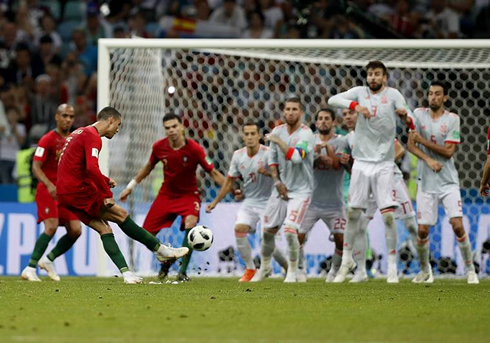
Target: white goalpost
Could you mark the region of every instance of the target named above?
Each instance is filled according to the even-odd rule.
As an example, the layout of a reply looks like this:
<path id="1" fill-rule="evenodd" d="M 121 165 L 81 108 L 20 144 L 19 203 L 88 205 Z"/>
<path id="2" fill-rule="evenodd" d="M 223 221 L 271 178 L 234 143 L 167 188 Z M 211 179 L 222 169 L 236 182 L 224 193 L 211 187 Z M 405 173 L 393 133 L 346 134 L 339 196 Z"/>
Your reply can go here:
<path id="1" fill-rule="evenodd" d="M 487 118 L 490 114 L 490 40 L 323 40 L 137 39 L 100 39 L 98 43 L 98 111 L 107 106 L 115 106 L 123 115 L 123 126 L 120 133 L 110 141 L 104 139 L 100 162 L 102 172 L 116 179 L 119 185 L 115 192 L 116 196 L 148 159 L 153 142 L 164 136 L 161 119 L 165 111 L 171 110 L 182 116 L 188 136 L 204 146 L 209 156 L 222 173 L 226 173 L 232 152 L 241 144 L 239 134 L 241 125 L 251 118 L 259 123 L 262 133 L 269 132 L 281 117 L 280 104 L 287 97 L 294 94 L 300 97 L 306 106 L 305 121 L 310 125 L 316 110 L 326 105 L 330 96 L 365 82 L 363 67 L 371 60 L 382 60 L 389 69 L 389 85 L 400 90 L 413 109 L 425 105 L 427 87 L 433 79 L 444 79 L 450 86 L 448 109 L 461 115 L 461 132 L 463 144 L 459 147 L 456 157 L 464 198 L 465 227 L 470 233 L 473 249 L 480 253 L 483 242 L 489 238 L 490 214 L 476 192 L 485 157 Z M 214 275 L 236 270 L 237 258 L 226 248 L 233 243 L 232 231 L 233 213 L 202 219 L 210 224 L 227 226 L 214 230 L 227 241 L 205 254 L 193 254 L 194 272 L 198 274 Z M 439 274 L 452 274 L 462 270 L 459 253 L 447 220 L 442 218 L 431 235 L 431 246 Z M 151 175 L 137 187 L 128 205 L 129 212 L 141 222 L 162 180 L 161 167 L 157 166 Z M 130 264 L 141 274 L 153 274 L 157 268 L 150 254 L 142 250 L 138 245 L 119 237 L 125 256 L 130 256 Z M 328 259 L 331 243 L 326 240 L 307 251 L 307 262 L 310 275 L 318 275 Z M 97 275 L 106 276 L 113 271 L 100 244 L 98 251 Z M 218 190 L 204 174 L 200 172 L 201 186 L 205 191 L 203 202 L 209 201 Z M 163 232 L 159 238 L 173 245 L 180 245 L 179 230 L 174 228 Z M 379 257 L 384 247 L 375 232 L 371 237 L 372 246 Z M 488 256 L 480 254 L 475 258 L 485 272 Z M 417 263 L 407 266 L 407 272 L 413 273 L 418 267 Z M 254 252 L 258 252 L 258 236 L 253 243 Z M 317 241 L 321 242 L 329 235 L 319 234 Z M 452 259 L 458 266 L 446 265 Z M 404 131 L 400 126 L 399 133 L 403 137 Z M 402 242 L 405 236 L 402 232 L 399 236 Z"/>

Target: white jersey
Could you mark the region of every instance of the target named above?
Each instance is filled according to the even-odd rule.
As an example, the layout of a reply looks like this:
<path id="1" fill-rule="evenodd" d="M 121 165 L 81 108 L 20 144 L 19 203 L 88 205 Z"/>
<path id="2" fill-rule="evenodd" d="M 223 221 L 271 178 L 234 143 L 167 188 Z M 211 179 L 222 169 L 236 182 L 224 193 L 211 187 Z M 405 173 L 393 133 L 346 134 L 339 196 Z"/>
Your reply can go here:
<path id="1" fill-rule="evenodd" d="M 318 207 L 324 209 L 337 209 L 344 207 L 343 184 L 345 170 L 342 166 L 337 170 L 325 166 L 320 163 L 315 163 L 314 172 L 314 188 L 312 197 L 311 206 Z M 327 143 L 334 149 L 336 155 L 340 155 L 348 150 L 348 144 L 346 136 L 334 135 Z M 322 148 L 319 154 L 315 154 L 315 158 L 321 155 L 327 155 L 326 148 Z M 318 134 L 316 135 L 316 145 L 320 145 L 322 142 Z"/>
<path id="2" fill-rule="evenodd" d="M 236 178 L 241 177 L 243 180 L 243 190 L 245 198 L 244 205 L 255 207 L 264 207 L 269 197 L 270 197 L 273 184 L 273 181 L 271 177 L 263 175 L 258 172 L 259 169 L 268 165 L 268 152 L 269 148 L 261 144 L 258 152 L 253 156 L 249 156 L 246 147 L 235 151 L 233 155 L 228 173 L 228 177 Z"/>
<path id="3" fill-rule="evenodd" d="M 349 108 L 357 103 L 369 109 L 372 117 L 368 119 L 359 114 L 356 126 L 356 135 L 352 155 L 355 160 L 366 162 L 372 162 L 376 163 L 386 161 L 394 161 L 394 141 L 396 133 L 396 109 L 403 108 L 411 113 L 403 97 L 399 91 L 390 87 L 385 87 L 384 90 L 376 94 L 371 93 L 369 87 L 359 86 L 334 96 L 329 99 L 329 105 L 345 108 Z"/>
<path id="4" fill-rule="evenodd" d="M 448 142 L 458 144 L 460 143 L 460 120 L 459 115 L 445 111 L 439 119 L 435 121 L 430 117 L 430 108 L 417 108 L 411 117 L 415 126 L 417 132 L 424 138 L 438 145 L 444 146 Z M 419 147 L 423 153 L 440 163 L 443 167 L 439 173 L 435 173 L 425 162 L 419 160 L 418 167 L 418 177 L 423 192 L 428 193 L 443 193 L 455 187 L 459 187 L 459 180 L 458 173 L 455 166 L 453 157 L 448 159 L 419 144 Z"/>
<path id="5" fill-rule="evenodd" d="M 315 138 L 310 128 L 303 124 L 294 132 L 290 135 L 288 132 L 287 125 L 283 124 L 275 127 L 272 133 L 280 137 L 288 146 L 292 148 L 291 152 L 287 157 L 275 143 L 271 143 L 269 153 L 269 165 L 278 165 L 279 174 L 281 180 L 288 190 L 288 196 L 291 198 L 302 196 L 310 197 L 313 190 L 313 167 Z M 293 160 L 297 160 L 296 164 Z"/>

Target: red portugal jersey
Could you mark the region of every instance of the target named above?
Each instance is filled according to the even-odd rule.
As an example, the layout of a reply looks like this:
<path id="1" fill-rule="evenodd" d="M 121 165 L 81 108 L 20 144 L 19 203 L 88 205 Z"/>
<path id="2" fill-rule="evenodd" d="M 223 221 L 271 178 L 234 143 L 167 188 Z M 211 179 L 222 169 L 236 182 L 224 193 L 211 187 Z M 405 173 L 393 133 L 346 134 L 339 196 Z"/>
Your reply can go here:
<path id="1" fill-rule="evenodd" d="M 179 196 L 198 192 L 196 177 L 196 171 L 199 164 L 207 173 L 214 169 L 214 165 L 206 158 L 206 154 L 204 150 L 198 143 L 191 139 L 186 139 L 186 144 L 181 148 L 177 150 L 171 148 L 167 137 L 154 143 L 149 161 L 152 165 L 156 165 L 160 161 L 162 161 L 164 170 L 164 181 L 160 190 L 160 194 L 172 195 Z"/>
<path id="2" fill-rule="evenodd" d="M 99 192 L 106 197 L 112 197 L 112 193 L 108 184 L 109 179 L 102 174 L 99 168 L 98 161 L 99 153 L 102 146 L 102 142 L 97 130 L 93 125 L 76 129 L 67 139 L 60 156 L 58 171 L 57 194 L 92 193 Z"/>
<path id="3" fill-rule="evenodd" d="M 39 142 L 36 150 L 34 154 L 33 160 L 42 162 L 41 169 L 49 180 L 56 185 L 58 168 L 58 162 L 60 154 L 65 143 L 65 138 L 60 135 L 56 130 L 51 130 L 42 137 Z"/>
<path id="4" fill-rule="evenodd" d="M 487 155 L 490 155 L 490 127 L 488 128 L 487 139 Z"/>

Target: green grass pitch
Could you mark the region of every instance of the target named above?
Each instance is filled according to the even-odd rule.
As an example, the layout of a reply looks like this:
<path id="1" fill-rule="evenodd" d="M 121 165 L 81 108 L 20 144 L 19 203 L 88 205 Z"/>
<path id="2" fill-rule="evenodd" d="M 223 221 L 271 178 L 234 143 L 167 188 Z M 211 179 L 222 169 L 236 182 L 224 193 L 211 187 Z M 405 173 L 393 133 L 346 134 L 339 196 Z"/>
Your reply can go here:
<path id="1" fill-rule="evenodd" d="M 307 284 L 283 284 L 282 280 L 272 279 L 259 284 L 239 284 L 236 278 L 195 278 L 191 283 L 174 285 L 169 284 L 151 285 L 124 285 L 121 278 L 74 278 L 64 277 L 60 283 L 51 282 L 31 283 L 4 276 L 0 281 L 0 342 L 265 342 L 490 342 L 490 280 L 484 280 L 478 285 L 467 285 L 464 280 L 437 280 L 431 285 L 415 285 L 406 280 L 397 285 L 388 285 L 381 279 L 362 284 L 327 285 L 320 279 L 309 280 Z"/>

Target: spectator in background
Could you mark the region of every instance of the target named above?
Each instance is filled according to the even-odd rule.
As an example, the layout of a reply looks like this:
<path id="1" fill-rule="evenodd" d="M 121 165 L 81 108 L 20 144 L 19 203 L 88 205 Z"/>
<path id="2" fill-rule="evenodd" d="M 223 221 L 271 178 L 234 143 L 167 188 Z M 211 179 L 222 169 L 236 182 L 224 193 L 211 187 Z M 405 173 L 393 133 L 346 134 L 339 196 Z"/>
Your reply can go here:
<path id="1" fill-rule="evenodd" d="M 74 50 L 77 56 L 83 67 L 83 69 L 87 77 L 90 77 L 91 74 L 96 71 L 97 67 L 97 48 L 93 46 L 88 45 L 85 32 L 81 29 L 74 29 L 72 33 L 72 39 Z"/>
<path id="2" fill-rule="evenodd" d="M 53 41 L 50 35 L 45 35 L 40 38 L 39 43 L 39 48 L 38 53 L 34 55 L 33 60 L 36 65 L 40 66 L 41 73 L 45 73 L 46 67 L 50 64 L 54 64 L 61 65 L 62 61 L 61 57 L 54 51 L 53 46 Z"/>
<path id="3" fill-rule="evenodd" d="M 432 34 L 436 38 L 458 38 L 460 30 L 459 15 L 451 9 L 446 6 L 446 0 L 432 0 L 431 4 L 431 8 L 429 12 L 425 16 L 426 20 L 428 20 Z"/>
<path id="4" fill-rule="evenodd" d="M 115 25 L 113 31 L 113 37 L 116 38 L 129 38 L 129 35 L 124 25 Z"/>
<path id="5" fill-rule="evenodd" d="M 24 125 L 18 122 L 20 115 L 19 110 L 14 107 L 6 109 L 7 122 L 7 126 L 1 135 L 0 144 L 0 183 L 7 184 L 15 183 L 13 176 L 13 170 L 14 170 L 17 153 L 21 148 L 25 141 L 26 137 L 26 129 Z"/>
<path id="6" fill-rule="evenodd" d="M 89 105 L 85 96 L 78 96 L 76 99 L 74 108 L 76 114 L 74 124 L 73 123 L 74 128 L 82 127 L 87 126 L 92 124 L 96 121 L 96 117 L 95 113 L 91 110 Z"/>
<path id="7" fill-rule="evenodd" d="M 29 38 L 27 34 L 23 31 L 19 29 L 15 23 L 11 22 L 6 22 L 3 26 L 2 30 L 0 32 L 0 41 L 3 45 L 5 49 L 9 52 L 9 56 L 11 60 L 15 54 L 15 50 L 19 44 L 30 46 L 28 44 Z"/>
<path id="8" fill-rule="evenodd" d="M 334 19 L 334 23 L 332 29 L 330 33 L 330 38 L 335 39 L 356 39 L 360 38 L 359 32 L 356 29 L 355 24 L 343 16 L 338 15 Z"/>
<path id="9" fill-rule="evenodd" d="M 40 24 L 40 19 L 46 14 L 50 14 L 49 8 L 43 5 L 39 4 L 37 0 L 26 0 L 25 4 L 25 8 L 27 15 L 28 21 L 32 29 L 32 33 L 34 37 L 41 29 Z M 21 1 L 21 5 L 18 11 L 24 10 L 24 6 Z"/>
<path id="10" fill-rule="evenodd" d="M 53 100 L 52 87 L 52 80 L 48 75 L 44 74 L 37 77 L 35 81 L 35 93 L 31 105 L 30 117 L 32 128 L 37 127 L 42 127 L 45 132 L 55 127 L 54 115 L 59 104 Z"/>
<path id="11" fill-rule="evenodd" d="M 284 20 L 284 15 L 281 8 L 277 7 L 274 0 L 255 0 L 258 1 L 258 9 L 263 13 L 264 17 L 264 26 L 269 29 L 273 31 L 275 37 L 279 37 L 282 24 Z"/>
<path id="12" fill-rule="evenodd" d="M 233 27 L 237 28 L 242 32 L 247 26 L 247 24 L 244 10 L 236 4 L 236 0 L 224 0 L 222 6 L 213 11 L 210 17 L 209 21 L 224 24 Z"/>
<path id="13" fill-rule="evenodd" d="M 61 73 L 61 68 L 59 64 L 50 63 L 46 67 L 46 73 L 51 79 L 51 86 L 52 98 L 55 103 L 62 104 L 70 102 L 69 95 L 67 87 L 62 80 Z"/>
<path id="14" fill-rule="evenodd" d="M 132 0 L 107 0 L 106 2 L 108 10 L 106 17 L 109 22 L 113 24 L 120 22 L 126 21 L 128 19 L 129 15 L 132 5 Z"/>
<path id="15" fill-rule="evenodd" d="M 196 19 L 199 20 L 205 21 L 209 20 L 210 16 L 210 11 L 211 13 L 210 7 L 207 0 L 195 0 L 194 4 L 196 11 Z"/>
<path id="16" fill-rule="evenodd" d="M 15 58 L 12 62 L 8 72 L 7 81 L 8 82 L 16 84 L 21 84 L 25 86 L 32 90 L 33 84 L 33 80 L 42 73 L 41 66 L 32 63 L 32 58 L 30 50 L 28 46 L 24 44 L 19 44 L 16 49 L 15 54 L 16 52 Z"/>
<path id="17" fill-rule="evenodd" d="M 144 38 L 153 38 L 153 35 L 145 30 L 146 24 L 146 20 L 145 15 L 141 12 L 138 11 L 131 15 L 129 20 L 130 36 L 134 36 Z"/>
<path id="18" fill-rule="evenodd" d="M 69 52 L 63 61 L 61 67 L 61 71 L 62 79 L 68 90 L 68 99 L 74 100 L 76 96 L 83 92 L 84 86 L 86 82 L 87 77 L 80 62 L 79 62 L 75 52 Z"/>
<path id="19" fill-rule="evenodd" d="M 109 38 L 112 36 L 111 29 L 110 25 L 106 22 L 100 18 L 98 9 L 96 4 L 92 3 L 87 4 L 86 21 L 84 26 L 84 30 L 88 41 L 90 45 L 95 46 L 98 44 L 98 39 L 103 38 Z"/>
<path id="20" fill-rule="evenodd" d="M 250 25 L 248 29 L 243 33 L 242 38 L 261 38 L 259 39 L 273 38 L 274 34 L 272 30 L 264 27 L 264 17 L 262 13 L 258 11 L 254 11 L 249 16 L 249 21 Z"/>
<path id="21" fill-rule="evenodd" d="M 416 22 L 413 21 L 414 17 L 411 12 L 410 3 L 408 0 L 399 0 L 396 5 L 395 9 L 395 13 L 388 17 L 388 22 L 390 27 L 401 34 L 405 37 L 413 37 L 415 30 Z"/>
<path id="22" fill-rule="evenodd" d="M 52 47 L 53 53 L 59 53 L 61 49 L 62 44 L 62 40 L 60 35 L 56 30 L 56 23 L 53 17 L 49 14 L 45 14 L 40 20 L 40 29 L 35 36 L 35 43 L 36 47 L 39 47 L 41 42 L 40 41 L 43 36 L 49 36 L 52 41 Z"/>

